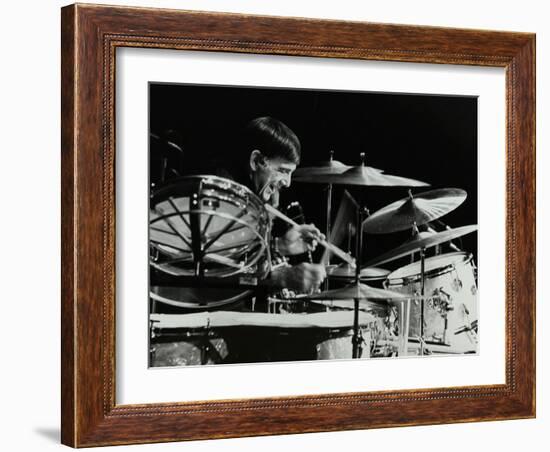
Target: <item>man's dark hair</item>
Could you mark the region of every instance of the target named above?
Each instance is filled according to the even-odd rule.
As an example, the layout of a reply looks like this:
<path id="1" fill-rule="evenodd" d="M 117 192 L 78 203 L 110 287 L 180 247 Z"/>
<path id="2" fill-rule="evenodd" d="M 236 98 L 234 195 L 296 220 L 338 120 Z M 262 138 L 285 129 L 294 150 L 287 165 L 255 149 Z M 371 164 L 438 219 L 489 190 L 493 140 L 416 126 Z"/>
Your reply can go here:
<path id="1" fill-rule="evenodd" d="M 249 156 L 252 151 L 258 149 L 266 158 L 280 158 L 298 165 L 300 163 L 301 151 L 301 145 L 299 139 L 291 129 L 279 120 L 269 117 L 259 117 L 249 122 L 246 126 L 243 139 L 244 151 Z"/>

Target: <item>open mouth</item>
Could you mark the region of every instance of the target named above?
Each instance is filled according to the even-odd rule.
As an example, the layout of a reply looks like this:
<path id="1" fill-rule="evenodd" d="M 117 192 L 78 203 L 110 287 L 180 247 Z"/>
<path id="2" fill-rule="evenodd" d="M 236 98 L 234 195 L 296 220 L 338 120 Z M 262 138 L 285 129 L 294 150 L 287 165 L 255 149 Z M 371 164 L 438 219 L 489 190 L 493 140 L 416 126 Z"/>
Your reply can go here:
<path id="1" fill-rule="evenodd" d="M 262 191 L 261 196 L 264 202 L 268 202 L 274 206 L 277 207 L 279 203 L 279 193 L 282 186 L 281 182 L 275 182 L 271 183 L 268 183 Z"/>

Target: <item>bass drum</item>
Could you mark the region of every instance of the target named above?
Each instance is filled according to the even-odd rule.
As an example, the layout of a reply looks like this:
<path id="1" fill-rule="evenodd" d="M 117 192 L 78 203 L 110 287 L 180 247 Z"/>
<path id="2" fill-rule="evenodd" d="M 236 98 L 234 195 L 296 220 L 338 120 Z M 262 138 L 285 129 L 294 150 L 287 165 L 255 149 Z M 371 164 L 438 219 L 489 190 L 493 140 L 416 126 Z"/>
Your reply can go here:
<path id="1" fill-rule="evenodd" d="M 157 341 L 150 344 L 150 358 L 149 367 L 193 366 L 217 364 L 224 363 L 229 353 L 228 345 L 225 339 L 219 332 L 209 331 L 189 331 L 178 339 L 171 341 Z"/>
<path id="2" fill-rule="evenodd" d="M 430 344 L 438 346 L 433 348 L 434 353 L 477 353 L 478 309 L 476 271 L 472 255 L 462 252 L 455 252 L 436 256 L 425 259 L 425 288 L 424 337 L 429 351 Z M 389 290 L 416 296 L 421 294 L 421 262 L 415 262 L 398 269 L 389 275 L 384 285 Z M 418 340 L 420 336 L 420 308 L 421 304 L 419 300 L 411 302 L 409 318 L 409 339 Z"/>

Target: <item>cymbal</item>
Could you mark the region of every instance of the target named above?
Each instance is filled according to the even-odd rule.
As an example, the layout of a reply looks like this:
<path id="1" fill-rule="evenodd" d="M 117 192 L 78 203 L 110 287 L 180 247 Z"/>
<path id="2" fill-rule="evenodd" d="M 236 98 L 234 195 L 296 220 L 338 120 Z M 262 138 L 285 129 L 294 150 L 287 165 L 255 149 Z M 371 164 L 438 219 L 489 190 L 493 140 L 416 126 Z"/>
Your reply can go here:
<path id="1" fill-rule="evenodd" d="M 369 266 L 380 265 L 405 256 L 419 250 L 432 247 L 444 243 L 473 232 L 478 229 L 478 225 L 469 225 L 434 233 L 426 232 L 422 232 L 418 234 L 410 240 L 395 248 L 367 262 L 366 265 Z"/>
<path id="2" fill-rule="evenodd" d="M 340 288 L 329 290 L 316 294 L 309 295 L 304 297 L 300 297 L 301 300 L 341 300 L 358 299 L 383 302 L 391 300 L 401 300 L 415 298 L 404 294 L 383 289 L 376 288 L 360 283 L 359 285 L 353 284 Z"/>
<path id="3" fill-rule="evenodd" d="M 384 317 L 386 313 L 387 305 L 385 302 L 381 302 L 365 300 L 359 300 L 359 310 L 368 312 L 378 316 L 379 317 Z M 309 300 L 309 302 L 315 304 L 322 305 L 329 308 L 337 308 L 342 310 L 353 311 L 355 307 L 354 304 L 354 300 L 350 299 L 344 300 Z M 331 314 L 335 313 L 333 311 Z"/>
<path id="4" fill-rule="evenodd" d="M 420 181 L 403 177 L 385 174 L 380 170 L 366 166 L 358 166 L 356 167 L 351 167 L 345 171 L 340 173 L 313 174 L 307 173 L 300 176 L 295 176 L 294 180 L 298 182 L 343 185 L 372 186 L 405 186 L 409 187 L 426 186 L 430 184 Z"/>
<path id="5" fill-rule="evenodd" d="M 299 182 L 316 183 L 318 182 L 312 178 L 319 176 L 336 175 L 341 174 L 353 168 L 352 166 L 346 165 L 339 161 L 335 160 L 330 160 L 328 161 L 320 162 L 319 165 L 308 167 L 301 167 L 295 170 L 293 174 L 293 179 Z M 372 170 L 378 173 L 383 173 L 384 171 L 380 169 L 372 167 L 368 167 Z"/>
<path id="6" fill-rule="evenodd" d="M 363 231 L 369 233 L 374 234 L 389 233 L 408 229 L 413 227 L 414 223 L 421 225 L 432 221 L 443 216 L 456 208 L 463 203 L 467 196 L 466 190 L 454 188 L 447 188 L 443 189 L 438 189 L 418 194 L 413 194 L 409 192 L 409 196 L 388 205 L 370 215 L 363 223 Z"/>
<path id="7" fill-rule="evenodd" d="M 304 177 L 321 175 L 334 174 L 340 174 L 351 168 L 350 166 L 346 165 L 339 161 L 335 160 L 327 160 L 329 161 L 324 161 L 315 166 L 307 167 L 303 167 L 297 168 L 293 174 L 293 178 L 296 180 L 297 177 Z"/>
<path id="8" fill-rule="evenodd" d="M 337 266 L 333 266 L 327 269 L 327 274 L 329 278 L 351 280 L 355 278 L 356 267 L 346 263 L 344 263 Z M 360 270 L 360 279 L 364 281 L 370 281 L 379 280 L 385 278 L 391 271 L 382 268 L 376 267 L 366 267 Z"/>
<path id="9" fill-rule="evenodd" d="M 334 154 L 334 151 L 330 151 L 330 155 L 329 160 L 319 162 L 316 166 L 297 168 L 293 175 L 294 180 L 298 180 L 302 182 L 316 182 L 310 178 L 321 175 L 329 175 L 340 174 L 352 168 L 352 166 L 347 165 L 333 158 Z M 383 170 L 374 168 L 372 169 L 378 172 L 383 172 Z M 300 180 L 303 176 L 306 180 Z"/>

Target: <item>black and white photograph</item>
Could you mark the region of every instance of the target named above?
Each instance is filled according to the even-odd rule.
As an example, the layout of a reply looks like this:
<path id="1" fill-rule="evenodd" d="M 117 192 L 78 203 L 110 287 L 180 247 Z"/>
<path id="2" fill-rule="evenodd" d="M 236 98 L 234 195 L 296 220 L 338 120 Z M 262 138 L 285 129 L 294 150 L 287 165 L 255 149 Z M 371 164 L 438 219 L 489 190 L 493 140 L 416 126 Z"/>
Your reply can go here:
<path id="1" fill-rule="evenodd" d="M 479 349 L 477 225 L 478 221 L 478 98 L 465 96 L 157 83 L 149 83 L 149 367 L 193 366 L 249 363 L 418 357 L 476 354 Z"/>
<path id="2" fill-rule="evenodd" d="M 545 323 L 550 316 L 545 280 L 550 271 L 550 176 L 550 127 L 550 30 L 545 2 L 464 1 L 443 9 L 441 1 L 327 2 L 224 0 L 90 0 L 83 3 L 34 0 L 4 3 L 3 20 L 2 177 L 6 219 L 2 226 L 4 291 L 2 402 L 5 421 L 0 441 L 5 451 L 58 452 L 72 448 L 116 447 L 114 452 L 227 452 L 334 451 L 352 449 L 461 452 L 486 448 L 500 452 L 544 452 L 550 426 L 550 338 Z"/>

